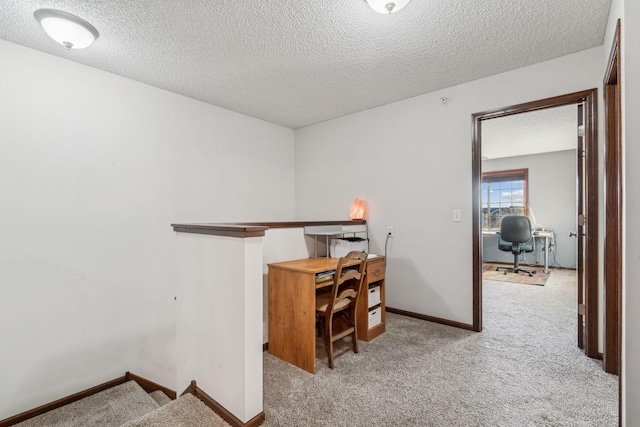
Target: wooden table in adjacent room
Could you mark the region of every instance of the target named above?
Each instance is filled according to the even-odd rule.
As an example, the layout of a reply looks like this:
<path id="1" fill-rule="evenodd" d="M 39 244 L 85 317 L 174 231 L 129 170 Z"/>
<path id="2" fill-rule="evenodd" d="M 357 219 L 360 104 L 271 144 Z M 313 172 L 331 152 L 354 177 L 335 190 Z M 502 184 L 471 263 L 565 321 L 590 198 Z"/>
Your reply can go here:
<path id="1" fill-rule="evenodd" d="M 317 279 L 337 267 L 338 258 L 308 258 L 269 264 L 268 282 L 269 328 L 269 340 L 268 345 L 269 353 L 311 373 L 315 373 L 316 345 L 315 320 L 315 298 L 318 289 L 331 286 L 332 280 Z M 384 296 L 385 270 L 384 256 L 367 259 L 365 279 L 357 310 L 358 336 L 361 340 L 369 341 L 385 330 Z"/>

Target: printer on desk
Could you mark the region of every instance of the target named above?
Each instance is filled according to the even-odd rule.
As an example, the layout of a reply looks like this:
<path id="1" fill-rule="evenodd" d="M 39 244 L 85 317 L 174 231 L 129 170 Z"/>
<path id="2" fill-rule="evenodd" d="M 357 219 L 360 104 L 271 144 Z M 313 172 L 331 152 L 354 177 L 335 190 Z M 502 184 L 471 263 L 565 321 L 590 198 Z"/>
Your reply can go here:
<path id="1" fill-rule="evenodd" d="M 367 252 L 367 240 L 363 238 L 359 237 L 344 237 L 340 238 L 332 238 L 330 246 L 330 257 L 335 258 L 339 258 L 343 257 L 352 251 Z"/>
<path id="2" fill-rule="evenodd" d="M 337 258 L 343 257 L 351 251 L 357 251 L 368 252 L 368 230 L 366 224 L 351 225 L 305 226 L 304 231 L 305 235 L 312 236 L 314 240 L 313 245 L 313 257 L 318 257 L 318 237 L 323 238 L 326 249 L 324 256 L 328 257 Z"/>

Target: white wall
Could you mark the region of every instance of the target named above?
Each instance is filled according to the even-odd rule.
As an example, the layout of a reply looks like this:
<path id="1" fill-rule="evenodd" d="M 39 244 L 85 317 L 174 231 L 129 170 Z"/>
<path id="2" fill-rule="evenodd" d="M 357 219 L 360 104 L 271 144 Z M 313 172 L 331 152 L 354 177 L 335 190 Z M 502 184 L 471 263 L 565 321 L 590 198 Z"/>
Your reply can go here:
<path id="1" fill-rule="evenodd" d="M 622 82 L 622 118 L 623 174 L 623 239 L 622 332 L 622 391 L 621 395 L 622 403 L 622 426 L 635 426 L 640 424 L 640 408 L 636 402 L 640 401 L 640 365 L 637 361 L 637 356 L 640 352 L 640 335 L 637 330 L 640 325 L 640 289 L 637 285 L 637 279 L 640 275 L 640 244 L 637 237 L 640 233 L 640 226 L 635 219 L 640 208 L 640 171 L 638 167 L 640 160 L 640 148 L 638 144 L 640 137 L 640 106 L 637 101 L 640 90 L 640 3 L 635 0 L 612 0 L 609 19 L 604 42 L 603 64 L 607 64 L 618 18 L 621 19 L 621 32 Z"/>
<path id="2" fill-rule="evenodd" d="M 533 210 L 537 223 L 556 231 L 555 260 L 552 252 L 549 256 L 549 264 L 563 267 L 576 268 L 576 239 L 568 236 L 568 232 L 576 232 L 576 149 L 541 154 L 511 157 L 488 160 L 482 162 L 482 172 L 528 168 L 528 201 Z M 513 254 L 497 250 L 497 236 L 484 236 L 483 260 L 513 262 Z M 541 265 L 544 261 L 543 254 L 537 245 L 538 260 Z M 528 261 L 532 262 L 536 260 L 535 256 L 526 255 Z"/>
<path id="3" fill-rule="evenodd" d="M 262 296 L 261 272 L 263 259 L 263 237 L 240 238 L 183 233 L 178 233 L 176 238 L 178 273 L 177 288 L 177 341 L 179 350 L 177 360 L 177 390 L 185 390 L 192 379 L 196 379 L 198 386 L 240 420 L 245 423 L 263 411 Z"/>
<path id="4" fill-rule="evenodd" d="M 387 266 L 387 302 L 388 306 L 468 324 L 472 324 L 471 115 L 477 112 L 602 86 L 602 46 L 572 55 L 431 93 L 296 130 L 296 207 L 298 220 L 341 217 L 355 196 L 366 200 L 370 209 L 369 222 L 372 251 L 382 253 L 387 224 L 394 226 L 395 237 L 390 245 L 390 255 Z M 451 222 L 453 208 L 461 208 L 463 221 L 458 223 Z M 442 106 L 438 99 L 444 95 L 450 101 Z"/>
<path id="5" fill-rule="evenodd" d="M 293 131 L 0 40 L 0 130 L 0 193 L 3 197 L 0 214 L 0 419 L 117 377 L 128 370 L 165 385 L 175 385 L 176 334 L 174 233 L 169 224 L 177 222 L 200 222 L 292 220 L 294 216 L 294 174 Z"/>
<path id="6" fill-rule="evenodd" d="M 625 262 L 625 292 L 623 297 L 625 330 L 624 335 L 626 346 L 624 353 L 625 361 L 624 366 L 626 390 L 625 394 L 626 404 L 626 426 L 640 425 L 640 408 L 636 403 L 640 401 L 640 364 L 637 359 L 640 352 L 640 334 L 637 330 L 640 326 L 640 288 L 637 281 L 640 276 L 640 243 L 638 239 L 640 235 L 640 224 L 637 219 L 640 211 L 640 149 L 638 143 L 640 139 L 640 124 L 637 119 L 640 115 L 640 107 L 638 103 L 640 94 L 640 4 L 635 1 L 625 0 L 624 22 L 623 53 L 624 69 L 623 86 L 625 101 L 624 109 L 625 125 L 624 135 L 625 145 L 625 159 L 624 163 L 625 173 L 625 214 L 626 238 L 624 264 Z"/>
<path id="7" fill-rule="evenodd" d="M 622 380 L 623 410 L 626 426 L 640 425 L 640 408 L 636 402 L 640 401 L 640 365 L 637 361 L 640 350 L 640 335 L 637 329 L 640 325 L 640 289 L 637 284 L 640 273 L 640 243 L 637 238 L 640 234 L 640 226 L 636 218 L 640 208 L 640 168 L 640 148 L 638 144 L 640 137 L 640 107 L 638 100 L 640 93 L 640 3 L 634 0 L 613 0 L 605 45 L 610 47 L 616 19 L 621 18 L 622 38 L 621 42 L 622 54 L 622 78 L 623 174 L 624 241 L 623 246 L 623 325 Z"/>

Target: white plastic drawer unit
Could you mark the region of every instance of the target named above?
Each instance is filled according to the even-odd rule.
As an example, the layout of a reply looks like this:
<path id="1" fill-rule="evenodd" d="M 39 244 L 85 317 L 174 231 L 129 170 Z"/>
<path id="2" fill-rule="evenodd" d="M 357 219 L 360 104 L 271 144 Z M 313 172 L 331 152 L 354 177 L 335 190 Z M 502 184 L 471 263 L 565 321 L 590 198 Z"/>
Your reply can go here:
<path id="1" fill-rule="evenodd" d="M 369 311 L 368 316 L 368 327 L 371 328 L 381 323 L 382 319 L 381 320 L 382 307 L 378 307 L 374 309 Z"/>
<path id="2" fill-rule="evenodd" d="M 380 288 L 379 284 L 378 286 L 375 286 L 368 289 L 368 308 L 371 308 L 381 303 Z"/>

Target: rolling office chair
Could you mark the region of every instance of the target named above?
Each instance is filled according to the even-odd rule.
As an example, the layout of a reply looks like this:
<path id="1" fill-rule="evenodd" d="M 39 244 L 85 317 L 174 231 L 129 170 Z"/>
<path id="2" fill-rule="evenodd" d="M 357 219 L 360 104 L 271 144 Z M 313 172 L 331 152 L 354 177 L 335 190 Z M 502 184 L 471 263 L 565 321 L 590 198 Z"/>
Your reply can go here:
<path id="1" fill-rule="evenodd" d="M 519 254 L 524 253 L 533 252 L 535 248 L 534 244 L 535 240 L 532 234 L 532 228 L 531 223 L 528 217 L 523 215 L 508 215 L 502 218 L 500 230 L 498 233 L 499 237 L 498 249 L 502 251 L 514 253 L 514 263 L 513 267 L 497 267 L 496 271 L 504 270 L 505 275 L 509 272 L 518 273 L 522 272 L 527 274 L 531 277 L 536 274 L 536 270 L 527 270 L 519 267 Z"/>
<path id="2" fill-rule="evenodd" d="M 331 291 L 326 293 L 317 295 L 316 300 L 316 315 L 319 321 L 318 326 L 324 337 L 325 345 L 328 357 L 329 368 L 334 369 L 333 358 L 333 343 L 338 340 L 348 335 L 352 336 L 353 351 L 358 354 L 357 319 L 356 311 L 365 273 L 367 254 L 359 251 L 353 251 L 339 259 Z M 334 331 L 334 326 L 343 327 L 338 331 Z"/>

